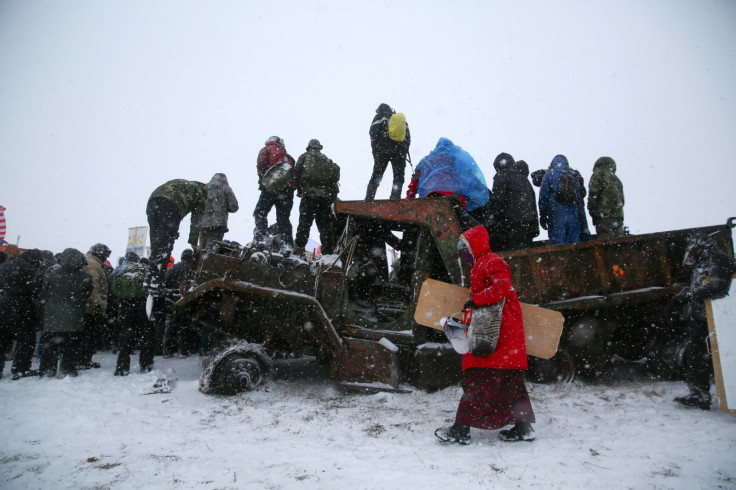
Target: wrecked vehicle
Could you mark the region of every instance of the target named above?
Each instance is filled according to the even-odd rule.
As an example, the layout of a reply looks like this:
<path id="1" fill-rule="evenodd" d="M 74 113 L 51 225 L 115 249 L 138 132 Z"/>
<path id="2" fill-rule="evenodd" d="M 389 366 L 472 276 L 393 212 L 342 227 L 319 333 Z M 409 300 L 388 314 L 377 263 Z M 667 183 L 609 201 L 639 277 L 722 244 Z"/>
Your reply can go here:
<path id="1" fill-rule="evenodd" d="M 308 260 L 272 251 L 263 244 L 241 247 L 224 241 L 201 258 L 192 289 L 175 304 L 176 314 L 189 318 L 194 327 L 206 326 L 218 347 L 205 367 L 199 388 L 206 393 L 229 394 L 250 390 L 262 383 L 275 361 L 308 357 L 329 368 L 330 377 L 345 389 L 368 391 L 401 391 L 400 382 L 428 390 L 449 386 L 461 379 L 460 358 L 441 332 L 415 323 L 413 317 L 422 283 L 428 278 L 467 287 L 470 269 L 457 254 L 457 240 L 462 230 L 449 202 L 442 198 L 407 200 L 367 201 L 337 201 L 334 209 L 343 230 L 334 255 Z M 626 359 L 642 359 L 654 353 L 660 359 L 670 358 L 678 350 L 657 334 L 655 326 L 660 310 L 688 279 L 689 271 L 679 265 L 688 235 L 695 230 L 676 231 L 557 246 L 545 246 L 499 253 L 511 266 L 514 285 L 521 301 L 563 312 L 565 325 L 558 355 L 547 361 L 531 358 L 529 377 L 541 380 L 570 379 L 575 372 L 592 371 L 616 355 Z M 732 254 L 731 221 L 727 225 L 696 229 L 714 235 L 721 247 Z M 401 253 L 389 264 L 387 245 Z M 662 372 L 673 369 L 664 360 L 655 367 Z"/>

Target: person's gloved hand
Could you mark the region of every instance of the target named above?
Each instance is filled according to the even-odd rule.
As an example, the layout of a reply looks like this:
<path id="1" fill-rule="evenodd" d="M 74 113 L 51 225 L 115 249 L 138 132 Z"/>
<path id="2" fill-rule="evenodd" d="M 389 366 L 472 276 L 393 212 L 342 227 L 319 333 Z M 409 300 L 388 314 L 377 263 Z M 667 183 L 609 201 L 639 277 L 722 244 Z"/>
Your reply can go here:
<path id="1" fill-rule="evenodd" d="M 547 219 L 545 216 L 541 216 L 543 217 L 540 217 L 540 226 L 545 230 L 549 229 L 548 228 L 548 224 Z"/>
<path id="2" fill-rule="evenodd" d="M 694 294 L 691 288 L 685 288 L 676 294 L 674 298 L 678 303 L 686 303 L 694 299 Z"/>

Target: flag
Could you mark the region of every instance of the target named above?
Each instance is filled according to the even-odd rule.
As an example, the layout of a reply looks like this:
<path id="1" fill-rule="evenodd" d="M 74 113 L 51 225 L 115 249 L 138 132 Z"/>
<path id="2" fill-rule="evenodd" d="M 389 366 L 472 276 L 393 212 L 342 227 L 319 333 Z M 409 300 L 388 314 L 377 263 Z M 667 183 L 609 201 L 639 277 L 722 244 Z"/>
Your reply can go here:
<path id="1" fill-rule="evenodd" d="M 4 241 L 6 234 L 6 220 L 4 215 L 4 211 L 7 209 L 3 206 L 0 206 L 0 243 L 1 245 Z"/>

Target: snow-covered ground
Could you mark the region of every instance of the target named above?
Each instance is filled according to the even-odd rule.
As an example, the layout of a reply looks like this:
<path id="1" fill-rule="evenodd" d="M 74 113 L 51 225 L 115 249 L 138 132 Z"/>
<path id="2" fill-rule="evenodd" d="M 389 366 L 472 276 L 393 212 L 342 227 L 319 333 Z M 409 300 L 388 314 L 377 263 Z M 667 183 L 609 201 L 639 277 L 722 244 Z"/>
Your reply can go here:
<path id="1" fill-rule="evenodd" d="M 497 439 L 497 431 L 473 430 L 471 446 L 443 445 L 432 434 L 437 427 L 452 424 L 461 389 L 455 386 L 432 394 L 416 390 L 406 394 L 345 394 L 309 364 L 289 366 L 255 392 L 231 397 L 206 396 L 198 391 L 199 357 L 163 359 L 157 356 L 155 371 L 121 378 L 112 376 L 115 355 L 101 352 L 95 356 L 103 368 L 80 372 L 79 378 L 9 380 L 9 365 L 0 384 L 1 441 L 0 446 L 0 488 L 338 488 L 345 489 L 374 488 L 736 488 L 736 417 L 717 410 L 717 398 L 710 412 L 681 408 L 671 398 L 686 391 L 683 382 L 654 382 L 630 376 L 607 386 L 580 383 L 548 385 L 528 384 L 537 419 L 535 443 L 503 443 Z"/>

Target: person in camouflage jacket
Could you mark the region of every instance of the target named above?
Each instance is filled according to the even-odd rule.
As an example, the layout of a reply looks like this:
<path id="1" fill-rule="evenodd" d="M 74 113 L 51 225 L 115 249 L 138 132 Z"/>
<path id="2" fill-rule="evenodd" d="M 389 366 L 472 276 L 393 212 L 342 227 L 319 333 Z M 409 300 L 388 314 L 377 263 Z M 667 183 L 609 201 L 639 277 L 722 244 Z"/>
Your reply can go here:
<path id="1" fill-rule="evenodd" d="M 607 238 L 625 235 L 623 226 L 624 218 L 623 208 L 624 204 L 624 197 L 623 186 L 620 180 L 616 175 L 616 163 L 612 158 L 603 156 L 595 162 L 592 176 L 589 183 L 588 210 L 599 238 Z"/>
<path id="2" fill-rule="evenodd" d="M 334 222 L 331 209 L 339 191 L 340 167 L 321 152 L 322 146 L 318 140 L 312 138 L 309 142 L 305 153 L 300 156 L 295 167 L 295 176 L 297 187 L 297 193 L 301 197 L 299 222 L 296 235 L 295 244 L 297 253 L 302 252 L 308 240 L 312 222 L 316 221 L 317 227 L 320 235 L 322 254 L 331 254 L 333 246 L 333 226 Z"/>
<path id="3" fill-rule="evenodd" d="M 179 226 L 182 220 L 187 214 L 191 213 L 191 223 L 188 242 L 196 252 L 202 218 L 207 198 L 207 188 L 205 184 L 200 182 L 181 179 L 175 179 L 167 182 L 155 189 L 149 198 L 146 211 L 150 230 L 151 250 L 150 259 L 157 271 L 154 285 L 161 284 L 175 241 L 179 235 Z"/>

